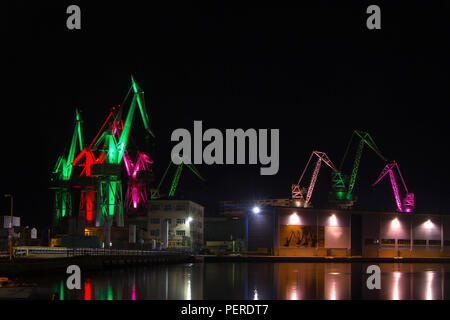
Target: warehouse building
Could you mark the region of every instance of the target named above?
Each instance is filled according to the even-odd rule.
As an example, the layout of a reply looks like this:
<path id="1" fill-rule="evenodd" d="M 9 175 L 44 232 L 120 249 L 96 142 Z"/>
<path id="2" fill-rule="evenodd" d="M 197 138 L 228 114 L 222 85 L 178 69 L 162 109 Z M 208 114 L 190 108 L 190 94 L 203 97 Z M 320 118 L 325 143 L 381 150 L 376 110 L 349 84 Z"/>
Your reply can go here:
<path id="1" fill-rule="evenodd" d="M 417 213 L 373 212 L 326 209 L 274 207 L 262 207 L 256 214 L 249 207 L 247 211 L 247 230 L 246 243 L 249 251 L 258 251 L 267 250 L 268 253 L 279 256 L 352 256 L 375 257 L 450 257 L 450 215 Z"/>

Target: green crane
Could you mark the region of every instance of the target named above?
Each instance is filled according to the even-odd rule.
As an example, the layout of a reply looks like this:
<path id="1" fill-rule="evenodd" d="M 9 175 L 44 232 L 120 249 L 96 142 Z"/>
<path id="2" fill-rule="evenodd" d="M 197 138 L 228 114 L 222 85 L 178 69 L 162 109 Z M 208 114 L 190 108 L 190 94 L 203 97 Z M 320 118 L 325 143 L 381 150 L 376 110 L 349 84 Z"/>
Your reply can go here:
<path id="1" fill-rule="evenodd" d="M 170 189 L 168 195 L 170 197 L 174 197 L 180 178 L 182 171 L 183 167 L 185 166 L 189 168 L 200 180 L 205 181 L 205 180 L 193 165 L 189 163 L 189 164 L 182 161 L 180 161 L 180 163 L 177 167 L 171 183 Z M 152 189 L 151 192 L 151 199 L 157 199 L 165 196 L 160 194 L 160 189 L 163 182 L 164 181 L 167 174 L 173 163 L 174 162 L 170 161 L 168 166 L 165 171 L 156 189 Z"/>
<path id="2" fill-rule="evenodd" d="M 336 204 L 340 208 L 351 208 L 356 200 L 356 198 L 353 194 L 353 190 L 355 185 L 361 158 L 364 145 L 368 145 L 385 163 L 387 160 L 382 154 L 369 133 L 359 130 L 354 130 L 348 144 L 337 172 L 333 172 L 332 177 L 332 195 L 329 201 Z M 343 179 L 338 173 L 342 172 L 342 168 L 349 151 L 350 147 L 355 136 L 359 139 L 353 163 L 352 171 L 350 175 L 344 175 Z M 346 181 L 342 183 L 344 178 Z"/>
<path id="3" fill-rule="evenodd" d="M 70 142 L 69 150 L 66 157 L 65 154 L 59 156 L 52 172 L 53 176 L 51 180 L 53 185 L 52 187 L 55 191 L 55 198 L 54 202 L 55 214 L 55 221 L 57 224 L 59 220 L 67 215 L 72 216 L 72 199 L 70 189 L 70 181 L 72 174 L 72 163 L 74 159 L 78 141 L 79 151 L 83 150 L 83 140 L 81 132 L 82 122 L 78 108 L 76 110 L 73 133 Z"/>

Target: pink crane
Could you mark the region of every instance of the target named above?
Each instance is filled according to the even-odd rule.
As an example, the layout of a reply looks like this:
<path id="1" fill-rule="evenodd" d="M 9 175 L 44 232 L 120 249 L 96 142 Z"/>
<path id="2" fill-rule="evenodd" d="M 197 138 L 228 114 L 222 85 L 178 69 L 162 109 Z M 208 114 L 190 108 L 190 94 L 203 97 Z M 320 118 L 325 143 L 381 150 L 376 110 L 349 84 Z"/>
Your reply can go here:
<path id="1" fill-rule="evenodd" d="M 341 182 L 342 178 L 340 175 L 340 173 L 336 168 L 326 153 L 318 151 L 313 151 L 310 156 L 305 168 L 297 184 L 292 184 L 291 190 L 292 192 L 292 198 L 296 206 L 301 207 L 310 207 L 310 201 L 315 185 L 322 162 L 328 165 L 333 171 L 339 175 Z M 308 189 L 301 187 L 300 184 L 309 165 L 314 155 L 318 158 L 315 165 Z"/>
<path id="2" fill-rule="evenodd" d="M 414 209 L 414 194 L 409 192 L 403 178 L 398 165 L 395 160 L 386 165 L 383 169 L 380 175 L 373 185 L 374 187 L 388 172 L 390 177 L 392 188 L 393 190 L 398 212 L 412 212 Z M 407 195 L 403 198 L 403 202 L 400 198 L 399 192 L 393 169 L 397 168 L 398 173 L 405 189 Z"/>

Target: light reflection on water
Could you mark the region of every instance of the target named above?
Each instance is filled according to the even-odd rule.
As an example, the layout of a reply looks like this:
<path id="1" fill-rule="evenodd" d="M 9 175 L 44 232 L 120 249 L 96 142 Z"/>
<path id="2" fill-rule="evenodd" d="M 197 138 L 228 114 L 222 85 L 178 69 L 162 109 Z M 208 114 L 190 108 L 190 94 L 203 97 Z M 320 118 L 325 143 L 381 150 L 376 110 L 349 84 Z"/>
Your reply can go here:
<path id="1" fill-rule="evenodd" d="M 313 299 L 341 300 L 356 299 L 375 299 L 398 300 L 412 299 L 423 300 L 450 299 L 450 264 L 392 264 L 387 263 L 379 264 L 381 271 L 381 290 L 370 290 L 365 286 L 368 275 L 364 272 L 369 264 L 329 263 L 214 263 L 200 264 L 197 263 L 109 270 L 83 275 L 81 290 L 68 290 L 65 286 L 65 278 L 39 278 L 33 280 L 43 286 L 51 287 L 58 299 L 99 300 L 124 300 L 157 299 L 182 300 L 215 299 L 259 300 L 270 299 L 294 300 Z"/>

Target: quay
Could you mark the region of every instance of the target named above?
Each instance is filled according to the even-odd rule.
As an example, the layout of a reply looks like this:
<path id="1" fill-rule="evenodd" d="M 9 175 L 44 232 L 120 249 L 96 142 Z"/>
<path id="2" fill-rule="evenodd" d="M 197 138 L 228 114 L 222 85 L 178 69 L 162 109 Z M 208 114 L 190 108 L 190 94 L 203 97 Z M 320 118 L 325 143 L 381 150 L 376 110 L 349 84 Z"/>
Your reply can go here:
<path id="1" fill-rule="evenodd" d="M 174 263 L 193 262 L 192 257 L 190 253 L 171 251 L 155 251 L 133 250 L 97 249 L 80 249 L 58 248 L 19 248 L 15 248 L 16 258 L 11 262 L 6 259 L 0 261 L 0 275 L 9 277 L 27 274 L 41 274 L 45 272 L 66 272 L 68 265 L 77 265 L 84 270 L 100 270 L 108 268 L 144 265 L 169 264 Z M 25 251 L 28 250 L 28 255 Z"/>

